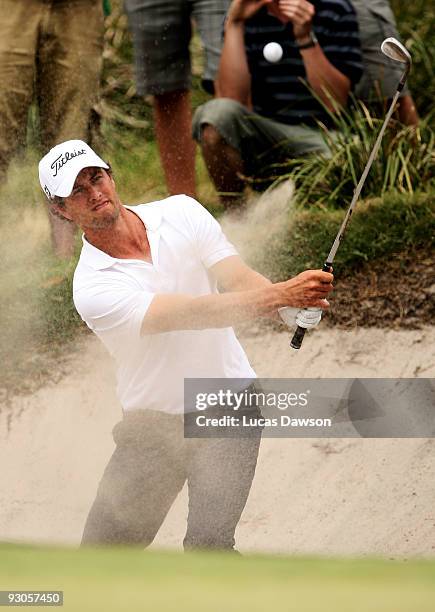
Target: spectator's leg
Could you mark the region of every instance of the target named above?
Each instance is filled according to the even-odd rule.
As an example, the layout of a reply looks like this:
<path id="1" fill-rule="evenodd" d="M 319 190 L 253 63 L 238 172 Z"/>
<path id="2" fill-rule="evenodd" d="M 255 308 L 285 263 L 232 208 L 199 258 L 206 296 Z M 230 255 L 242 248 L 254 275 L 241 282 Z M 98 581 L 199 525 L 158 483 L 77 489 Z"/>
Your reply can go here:
<path id="1" fill-rule="evenodd" d="M 319 130 L 290 125 L 282 124 L 251 112 L 239 103 L 230 99 L 223 98 L 213 100 L 198 108 L 193 119 L 193 136 L 199 142 L 211 177 L 221 195 L 222 202 L 227 205 L 236 202 L 241 196 L 244 176 L 256 177 L 260 175 L 265 176 L 272 161 L 283 161 L 289 158 L 314 152 L 329 154 L 328 148 L 319 131 Z"/>
<path id="2" fill-rule="evenodd" d="M 243 197 L 244 183 L 242 177 L 244 173 L 243 161 L 240 153 L 233 147 L 226 142 L 214 126 L 209 124 L 204 124 L 202 128 L 201 141 L 201 150 L 209 173 L 219 194 L 221 201 L 227 209 L 239 205 Z"/>
<path id="3" fill-rule="evenodd" d="M 97 495 L 87 518 L 82 539 L 82 545 L 133 545 L 148 546 L 153 540 L 174 500 L 184 484 L 186 477 L 184 465 L 184 445 L 182 419 L 175 416 L 143 411 L 128 414 L 113 430 L 113 436 L 117 446 L 106 468 L 98 488 Z"/>
<path id="4" fill-rule="evenodd" d="M 34 66 L 39 23 L 46 9 L 45 5 L 33 0 L 26 2 L 18 2 L 14 0 L 1 0 L 0 5 L 0 156 L 0 182 L 4 179 L 11 159 L 20 145 L 24 147 L 26 131 L 28 110 L 33 96 Z"/>
<path id="5" fill-rule="evenodd" d="M 406 94 L 399 98 L 399 116 L 400 120 L 404 125 L 408 125 L 417 126 L 419 122 L 419 116 L 413 99 L 410 94 Z"/>
<path id="6" fill-rule="evenodd" d="M 195 144 L 191 135 L 191 113 L 190 94 L 188 90 L 179 90 L 154 96 L 154 109 L 155 131 L 163 168 L 169 193 L 173 195 L 182 193 L 195 197 Z"/>
<path id="7" fill-rule="evenodd" d="M 168 190 L 172 194 L 183 193 L 195 195 L 195 145 L 191 136 L 191 112 L 189 91 L 191 82 L 189 46 L 191 35 L 191 4 L 189 0 L 127 0 L 125 4 L 133 37 L 137 88 L 139 95 L 153 95 L 154 105 L 155 130 Z"/>
<path id="8" fill-rule="evenodd" d="M 327 143 L 320 130 L 315 128 L 297 125 L 282 125 L 281 128 L 281 140 L 276 142 L 277 157 L 281 159 L 290 159 L 316 153 L 323 155 L 330 158 L 331 152 Z M 335 131 L 329 131 L 330 135 L 334 135 Z M 272 122 L 276 125 L 280 125 L 275 122 Z"/>
<path id="9" fill-rule="evenodd" d="M 41 140 L 45 152 L 56 144 L 65 140 L 76 139 L 88 140 L 91 110 L 98 97 L 102 59 L 103 35 L 103 22 L 102 3 L 98 0 L 60 0 L 50 4 L 51 11 L 40 37 L 40 49 L 37 66 L 37 91 L 40 108 Z M 50 214 L 54 251 L 61 257 L 69 257 L 73 254 L 75 227 Z"/>
<path id="10" fill-rule="evenodd" d="M 246 173 L 246 167 L 255 155 L 255 145 L 256 135 L 252 128 L 251 118 L 255 116 L 237 101 L 224 98 L 217 98 L 198 108 L 194 116 L 192 128 L 193 136 L 200 144 L 202 153 L 210 176 L 225 207 L 232 207 L 242 202 L 245 183 L 243 177 Z"/>

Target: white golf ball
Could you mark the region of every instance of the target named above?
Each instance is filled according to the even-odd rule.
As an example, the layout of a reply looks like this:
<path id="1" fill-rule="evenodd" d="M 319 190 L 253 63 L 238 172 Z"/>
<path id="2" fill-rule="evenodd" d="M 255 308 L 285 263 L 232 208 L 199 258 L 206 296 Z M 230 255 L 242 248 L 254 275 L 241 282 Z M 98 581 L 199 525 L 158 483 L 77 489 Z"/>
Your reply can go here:
<path id="1" fill-rule="evenodd" d="M 271 63 L 276 63 L 280 61 L 283 55 L 283 50 L 280 44 L 274 42 L 270 42 L 264 46 L 263 51 L 264 58 Z"/>

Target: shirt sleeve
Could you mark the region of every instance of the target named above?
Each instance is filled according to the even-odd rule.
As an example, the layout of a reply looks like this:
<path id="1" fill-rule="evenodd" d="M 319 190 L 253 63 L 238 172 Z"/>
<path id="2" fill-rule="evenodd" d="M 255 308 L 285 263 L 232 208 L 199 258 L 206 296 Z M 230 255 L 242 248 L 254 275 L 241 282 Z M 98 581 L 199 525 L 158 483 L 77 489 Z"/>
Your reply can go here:
<path id="1" fill-rule="evenodd" d="M 234 246 L 226 237 L 218 221 L 198 202 L 192 198 L 185 195 L 184 210 L 186 221 L 191 229 L 195 246 L 200 259 L 206 268 L 210 268 L 219 261 L 228 257 L 239 254 Z"/>
<path id="2" fill-rule="evenodd" d="M 315 30 L 323 51 L 328 59 L 336 68 L 350 79 L 353 88 L 360 79 L 363 71 L 362 56 L 358 23 L 355 11 L 349 2 L 343 0 L 339 2 L 324 2 L 321 8 L 315 16 Z"/>
<path id="3" fill-rule="evenodd" d="M 74 289 L 73 298 L 76 309 L 88 327 L 96 333 L 109 337 L 113 335 L 118 337 L 120 333 L 129 337 L 135 338 L 139 337 L 143 319 L 155 295 L 154 293 L 143 290 L 130 279 L 123 279 L 120 274 L 116 274 L 112 271 L 101 271 L 102 280 L 97 280 L 91 284 L 82 286 Z"/>

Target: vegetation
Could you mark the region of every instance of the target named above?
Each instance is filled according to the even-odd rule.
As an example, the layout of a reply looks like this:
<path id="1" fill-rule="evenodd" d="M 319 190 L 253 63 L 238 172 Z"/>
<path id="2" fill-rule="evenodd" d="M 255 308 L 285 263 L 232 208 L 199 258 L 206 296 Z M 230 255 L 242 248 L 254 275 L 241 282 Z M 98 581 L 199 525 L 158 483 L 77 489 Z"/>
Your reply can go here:
<path id="1" fill-rule="evenodd" d="M 290 178 L 296 182 L 298 202 L 304 205 L 327 206 L 331 208 L 342 208 L 348 206 L 365 167 L 384 119 L 374 117 L 363 102 L 359 101 L 352 111 L 343 111 L 333 116 L 337 132 L 332 133 L 325 131 L 324 136 L 331 151 L 330 159 L 320 155 L 291 160 L 273 168 L 275 176 Z M 387 130 L 375 159 L 363 187 L 362 197 L 371 198 L 395 192 L 406 194 L 429 193 L 435 189 L 435 155 L 434 148 L 435 134 L 425 118 L 417 128 L 401 126 L 397 121 Z"/>
<path id="2" fill-rule="evenodd" d="M 6 545 L 0 547 L 0 578 L 6 589 L 63 590 L 65 612 L 113 612 L 124 609 L 134 612 L 146 609 L 168 612 L 200 611 L 217 612 L 225 609 L 231 612 L 242 611 L 263 612 L 266 608 L 278 612 L 291 609 L 306 612 L 334 612 L 338 610 L 397 612 L 432 612 L 435 594 L 434 561 L 415 560 L 395 561 L 369 558 L 361 559 L 321 559 L 298 557 L 248 555 L 243 557 L 226 553 L 200 552 L 182 554 L 175 552 L 156 552 L 127 549 L 44 549 Z"/>
<path id="3" fill-rule="evenodd" d="M 405 195 L 390 193 L 383 198 L 377 198 L 363 202 L 359 206 L 335 259 L 334 266 L 336 270 L 344 270 L 349 274 L 358 269 L 365 263 L 382 258 L 388 259 L 392 255 L 425 249 L 428 256 L 435 247 L 435 215 L 432 194 Z M 298 210 L 294 215 L 288 228 L 287 239 L 270 249 L 258 264 L 267 275 L 277 280 L 293 275 L 304 269 L 320 267 L 321 262 L 325 261 L 333 240 L 343 219 L 343 211 L 334 211 L 321 206 L 307 210 Z"/>

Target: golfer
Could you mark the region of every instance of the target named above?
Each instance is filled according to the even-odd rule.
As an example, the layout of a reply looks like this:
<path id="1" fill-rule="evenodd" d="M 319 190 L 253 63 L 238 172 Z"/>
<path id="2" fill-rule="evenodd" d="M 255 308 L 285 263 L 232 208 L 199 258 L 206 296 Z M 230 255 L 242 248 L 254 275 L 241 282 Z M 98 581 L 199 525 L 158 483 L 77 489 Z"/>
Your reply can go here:
<path id="1" fill-rule="evenodd" d="M 333 275 L 319 271 L 306 271 L 287 281 L 274 284 L 245 264 L 222 232 L 219 223 L 196 201 L 182 194 L 156 202 L 132 207 L 121 205 L 110 167 L 83 141 L 68 141 L 54 147 L 39 163 L 40 183 L 48 199 L 51 212 L 77 224 L 84 233 L 81 255 L 74 275 L 73 294 L 75 306 L 83 319 L 102 341 L 117 362 L 117 388 L 124 415 L 113 431 L 116 448 L 105 470 L 85 525 L 82 544 L 129 544 L 144 547 L 151 543 L 177 495 L 187 480 L 189 497 L 188 519 L 184 547 L 233 549 L 235 530 L 248 496 L 256 466 L 260 437 L 242 438 L 186 439 L 183 434 L 183 378 L 231 378 L 252 380 L 256 376 L 231 326 L 241 321 L 261 317 L 276 317 L 279 308 L 328 307 L 326 298 L 332 287 Z M 283 314 L 295 313 L 298 324 L 308 328 L 318 323 L 320 316 L 317 311 L 286 309 Z"/>

